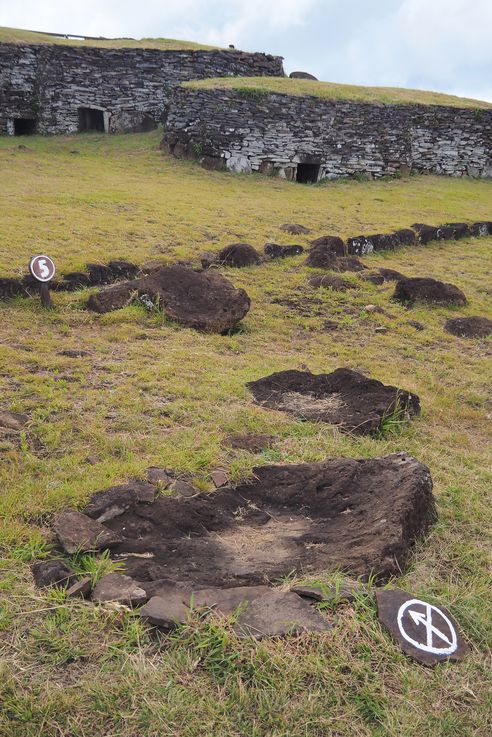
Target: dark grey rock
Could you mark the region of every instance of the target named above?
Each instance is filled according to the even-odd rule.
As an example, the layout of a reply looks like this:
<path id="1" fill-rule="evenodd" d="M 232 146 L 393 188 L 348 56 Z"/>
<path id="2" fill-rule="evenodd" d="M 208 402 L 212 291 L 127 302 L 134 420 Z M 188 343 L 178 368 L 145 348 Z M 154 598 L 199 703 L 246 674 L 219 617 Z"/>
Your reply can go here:
<path id="1" fill-rule="evenodd" d="M 180 495 L 184 497 L 190 497 L 195 496 L 200 491 L 187 481 L 183 479 L 176 479 L 170 486 L 171 489 L 176 492 Z"/>
<path id="2" fill-rule="evenodd" d="M 158 305 L 168 317 L 186 326 L 207 332 L 225 333 L 233 329 L 248 312 L 251 304 L 249 297 L 243 289 L 236 289 L 230 281 L 214 270 L 200 272 L 181 265 L 175 265 L 158 269 L 145 277 L 113 286 L 91 295 L 87 304 L 88 308 L 100 313 L 104 313 L 121 308 L 131 303 L 136 296 L 143 297 Z"/>
<path id="3" fill-rule="evenodd" d="M 215 469 L 211 475 L 212 481 L 216 489 L 227 485 L 229 481 L 229 476 L 227 472 L 223 469 Z"/>
<path id="4" fill-rule="evenodd" d="M 300 597 L 291 592 L 281 592 L 272 590 L 253 600 L 246 609 L 239 617 L 234 627 L 236 633 L 240 638 L 251 637 L 257 639 L 298 634 L 304 632 L 327 632 L 332 629 L 331 624 Z"/>
<path id="5" fill-rule="evenodd" d="M 411 226 L 416 233 L 418 242 L 424 245 L 432 241 L 437 240 L 439 236 L 438 232 L 439 228 L 435 226 L 430 226 L 426 224 L 416 223 Z"/>
<path id="6" fill-rule="evenodd" d="M 150 503 L 154 501 L 156 491 L 154 486 L 145 482 L 133 482 L 128 484 L 111 487 L 107 489 L 96 492 L 91 498 L 90 502 L 84 510 L 84 514 L 102 523 L 106 522 L 120 515 L 135 504 L 140 503 Z"/>
<path id="7" fill-rule="evenodd" d="M 267 243 L 264 247 L 264 251 L 265 255 L 272 259 L 282 258 L 299 255 L 303 253 L 304 249 L 301 245 L 281 245 L 273 243 Z"/>
<path id="8" fill-rule="evenodd" d="M 115 572 L 104 576 L 96 585 L 92 593 L 92 601 L 100 603 L 109 602 L 117 602 L 129 606 L 136 607 L 140 606 L 146 602 L 148 598 L 146 591 L 142 588 L 131 578 L 125 575 Z"/>
<path id="9" fill-rule="evenodd" d="M 223 615 L 228 616 L 235 613 L 239 607 L 254 600 L 270 591 L 268 586 L 244 586 L 223 589 L 217 588 L 212 588 L 204 589 L 193 592 L 191 600 L 194 608 L 200 608 L 205 607 L 212 608 Z"/>
<path id="10" fill-rule="evenodd" d="M 385 280 L 384 276 L 380 273 L 371 272 L 367 271 L 362 271 L 359 276 L 362 280 L 367 281 L 375 285 L 379 286 L 383 284 Z"/>
<path id="11" fill-rule="evenodd" d="M 256 250 L 250 245 L 246 243 L 236 243 L 225 247 L 219 252 L 218 257 L 219 262 L 225 265 L 239 268 L 259 264 L 261 260 L 260 256 Z"/>
<path id="12" fill-rule="evenodd" d="M 79 512 L 71 510 L 56 514 L 53 523 L 54 530 L 65 552 L 70 555 L 80 552 L 86 552 L 99 550 L 112 547 L 120 542 L 120 537 L 115 533 L 108 529 L 98 522 Z"/>
<path id="13" fill-rule="evenodd" d="M 140 610 L 140 616 L 148 623 L 166 630 L 170 630 L 181 624 L 186 623 L 188 619 L 190 610 L 183 602 L 181 593 L 172 594 L 165 597 L 155 596 L 150 599 Z"/>
<path id="14" fill-rule="evenodd" d="M 91 592 L 92 586 L 92 581 L 90 577 L 85 577 L 74 583 L 67 589 L 66 594 L 68 598 L 75 598 L 80 597 L 85 598 Z"/>
<path id="15" fill-rule="evenodd" d="M 150 484 L 162 486 L 167 488 L 173 482 L 174 478 L 171 472 L 167 469 L 156 467 L 151 467 L 147 469 L 147 480 Z"/>
<path id="16" fill-rule="evenodd" d="M 480 221 L 474 223 L 470 227 L 470 233 L 475 236 L 480 237 L 486 237 L 492 234 L 492 221 Z"/>
<path id="17" fill-rule="evenodd" d="M 345 585 L 337 586 L 332 585 L 323 589 L 318 587 L 304 586 L 296 586 L 290 589 L 292 592 L 304 598 L 319 602 L 334 604 L 341 602 L 346 602 L 351 603 L 356 601 L 357 597 L 367 593 L 367 589 L 360 584 Z"/>
<path id="18" fill-rule="evenodd" d="M 382 267 L 378 269 L 380 274 L 382 275 L 385 281 L 399 281 L 408 277 L 399 272 L 395 270 L 387 268 Z"/>
<path id="19" fill-rule="evenodd" d="M 376 590 L 376 597 L 379 619 L 406 654 L 425 665 L 432 666 L 440 662 L 451 660 L 461 660 L 467 655 L 469 648 L 460 633 L 457 624 L 445 608 L 432 605 L 399 589 Z"/>
<path id="20" fill-rule="evenodd" d="M 61 559 L 54 559 L 52 560 L 36 562 L 32 565 L 32 572 L 35 584 L 38 588 L 42 588 L 50 586 L 56 586 L 66 588 L 77 582 L 77 576 L 73 570 L 66 562 Z"/>

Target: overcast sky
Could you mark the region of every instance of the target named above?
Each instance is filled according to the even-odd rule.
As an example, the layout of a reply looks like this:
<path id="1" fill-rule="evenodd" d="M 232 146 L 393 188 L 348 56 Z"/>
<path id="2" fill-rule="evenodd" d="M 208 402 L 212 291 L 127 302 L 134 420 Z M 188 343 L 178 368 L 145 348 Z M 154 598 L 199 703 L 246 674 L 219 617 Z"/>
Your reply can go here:
<path id="1" fill-rule="evenodd" d="M 237 48 L 275 53 L 284 56 L 286 73 L 296 70 L 309 71 L 322 80 L 357 84 L 399 86 L 435 90 L 492 101 L 492 0 L 76 0 L 0 0 L 0 25 L 37 30 L 88 35 L 178 38 L 225 46 L 233 43 Z"/>

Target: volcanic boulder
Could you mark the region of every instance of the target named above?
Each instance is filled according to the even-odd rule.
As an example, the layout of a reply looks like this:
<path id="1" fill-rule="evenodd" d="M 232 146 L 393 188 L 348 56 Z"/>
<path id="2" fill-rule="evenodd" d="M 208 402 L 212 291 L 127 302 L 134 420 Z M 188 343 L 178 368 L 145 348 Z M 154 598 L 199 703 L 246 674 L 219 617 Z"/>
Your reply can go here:
<path id="1" fill-rule="evenodd" d="M 264 252 L 266 256 L 272 259 L 282 258 L 299 255 L 303 253 L 304 249 L 301 245 L 281 245 L 273 243 L 267 243 L 264 247 Z"/>
<path id="2" fill-rule="evenodd" d="M 469 226 L 465 223 L 450 223 L 439 226 L 438 231 L 438 238 L 441 240 L 456 240 L 470 236 L 470 230 Z"/>
<path id="3" fill-rule="evenodd" d="M 219 252 L 218 261 L 225 265 L 239 268 L 259 264 L 261 260 L 260 256 L 256 250 L 250 245 L 245 243 L 235 243 L 224 248 Z"/>
<path id="4" fill-rule="evenodd" d="M 444 329 L 448 332 L 458 337 L 481 338 L 492 335 L 492 320 L 485 317 L 474 316 L 468 317 L 460 317 L 448 319 L 445 324 Z"/>
<path id="5" fill-rule="evenodd" d="M 167 597 L 170 585 L 196 591 L 204 586 L 225 588 L 265 584 L 293 570 L 302 571 L 304 575 L 329 570 L 345 570 L 366 578 L 371 572 L 384 579 L 404 571 L 415 542 L 425 534 L 436 518 L 430 473 L 426 467 L 407 454 L 398 453 L 386 457 L 369 459 L 330 458 L 318 463 L 272 465 L 253 468 L 253 476 L 240 485 L 218 489 L 212 494 L 199 494 L 191 498 L 161 495 L 150 505 L 139 505 L 104 524 L 123 540 L 113 549 L 119 560 L 125 562 L 125 571 L 151 596 Z"/>
<path id="6" fill-rule="evenodd" d="M 488 221 L 481 221 L 473 223 L 470 227 L 470 231 L 472 235 L 479 237 L 484 237 L 492 235 L 492 222 Z"/>
<path id="7" fill-rule="evenodd" d="M 344 431 L 361 435 L 379 431 L 384 418 L 399 410 L 408 417 L 420 413 L 420 403 L 417 395 L 366 377 L 361 373 L 345 368 L 340 368 L 332 373 L 316 375 L 309 372 L 290 370 L 276 373 L 248 384 L 257 402 L 267 407 L 288 412 L 309 420 L 319 420 L 333 424 Z"/>
<path id="8" fill-rule="evenodd" d="M 405 303 L 423 302 L 439 304 L 460 305 L 467 305 L 467 300 L 465 295 L 459 288 L 452 284 L 443 282 L 430 278 L 417 277 L 403 279 L 397 282 L 393 298 L 398 301 Z"/>
<path id="9" fill-rule="evenodd" d="M 439 228 L 434 226 L 430 226 L 426 224 L 416 223 L 411 226 L 416 233 L 418 242 L 424 245 L 430 242 L 439 238 L 438 232 Z"/>
<path id="10" fill-rule="evenodd" d="M 50 586 L 56 586 L 62 588 L 66 588 L 72 585 L 78 580 L 76 574 L 70 566 L 61 559 L 51 559 L 53 560 L 35 562 L 32 566 L 32 572 L 35 584 L 38 588 L 42 588 Z"/>
<path id="11" fill-rule="evenodd" d="M 329 235 L 325 235 L 311 241 L 310 255 L 318 250 L 321 253 L 328 251 L 335 253 L 335 255 L 340 256 L 346 255 L 345 246 L 342 239 L 337 236 Z"/>
<path id="12" fill-rule="evenodd" d="M 230 281 L 216 271 L 201 272 L 179 265 L 162 268 L 149 276 L 116 285 L 91 296 L 87 304 L 89 309 L 102 313 L 121 308 L 128 304 L 136 297 L 145 295 L 153 302 L 157 303 L 168 317 L 186 326 L 207 332 L 225 333 L 235 327 L 240 320 L 246 315 L 250 307 L 250 300 L 244 289 L 236 289 Z"/>

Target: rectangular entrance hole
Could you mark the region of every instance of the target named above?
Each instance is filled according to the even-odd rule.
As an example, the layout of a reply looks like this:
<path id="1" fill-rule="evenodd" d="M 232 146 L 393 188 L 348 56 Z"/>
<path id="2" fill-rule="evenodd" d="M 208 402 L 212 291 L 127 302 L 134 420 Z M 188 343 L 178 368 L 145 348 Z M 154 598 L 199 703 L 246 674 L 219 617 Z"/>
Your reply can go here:
<path id="1" fill-rule="evenodd" d="M 103 111 L 98 109 L 82 107 L 78 109 L 79 123 L 79 132 L 90 131 L 94 131 L 105 132 L 104 117 Z"/>
<path id="2" fill-rule="evenodd" d="M 32 135 L 36 133 L 37 123 L 37 119 L 27 118 L 17 118 L 13 120 L 14 128 L 14 135 Z"/>
<path id="3" fill-rule="evenodd" d="M 296 181 L 300 183 L 312 183 L 317 182 L 319 178 L 320 166 L 319 164 L 311 164 L 299 163 L 297 166 Z"/>

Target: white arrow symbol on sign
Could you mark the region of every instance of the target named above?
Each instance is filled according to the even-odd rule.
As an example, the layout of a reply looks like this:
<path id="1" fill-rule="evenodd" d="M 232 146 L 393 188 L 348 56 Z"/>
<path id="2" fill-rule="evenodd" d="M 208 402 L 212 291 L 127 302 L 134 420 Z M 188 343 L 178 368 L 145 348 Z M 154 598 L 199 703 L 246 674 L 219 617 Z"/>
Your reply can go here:
<path id="1" fill-rule="evenodd" d="M 423 624 L 426 628 L 427 647 L 432 647 L 432 637 L 434 633 L 450 646 L 452 646 L 452 642 L 445 634 L 432 624 L 432 613 L 430 605 L 427 605 L 425 614 L 413 610 L 409 610 L 408 613 L 417 626 Z"/>
<path id="2" fill-rule="evenodd" d="M 458 646 L 458 640 L 455 628 L 450 620 L 442 610 L 435 606 L 418 599 L 411 599 L 403 603 L 400 607 L 397 614 L 397 622 L 399 630 L 403 638 L 414 647 L 425 652 L 443 656 L 450 655 L 455 652 Z M 407 613 L 411 621 L 418 627 L 424 624 L 426 633 L 425 642 L 421 642 L 415 639 L 406 631 L 405 627 L 404 618 Z M 433 618 L 434 614 L 436 619 L 442 620 L 449 630 L 449 634 L 451 639 L 433 624 Z M 440 638 L 442 641 L 442 645 L 438 647 L 433 642 L 433 636 Z M 409 607 L 418 606 L 423 608 L 426 612 L 420 612 Z"/>

